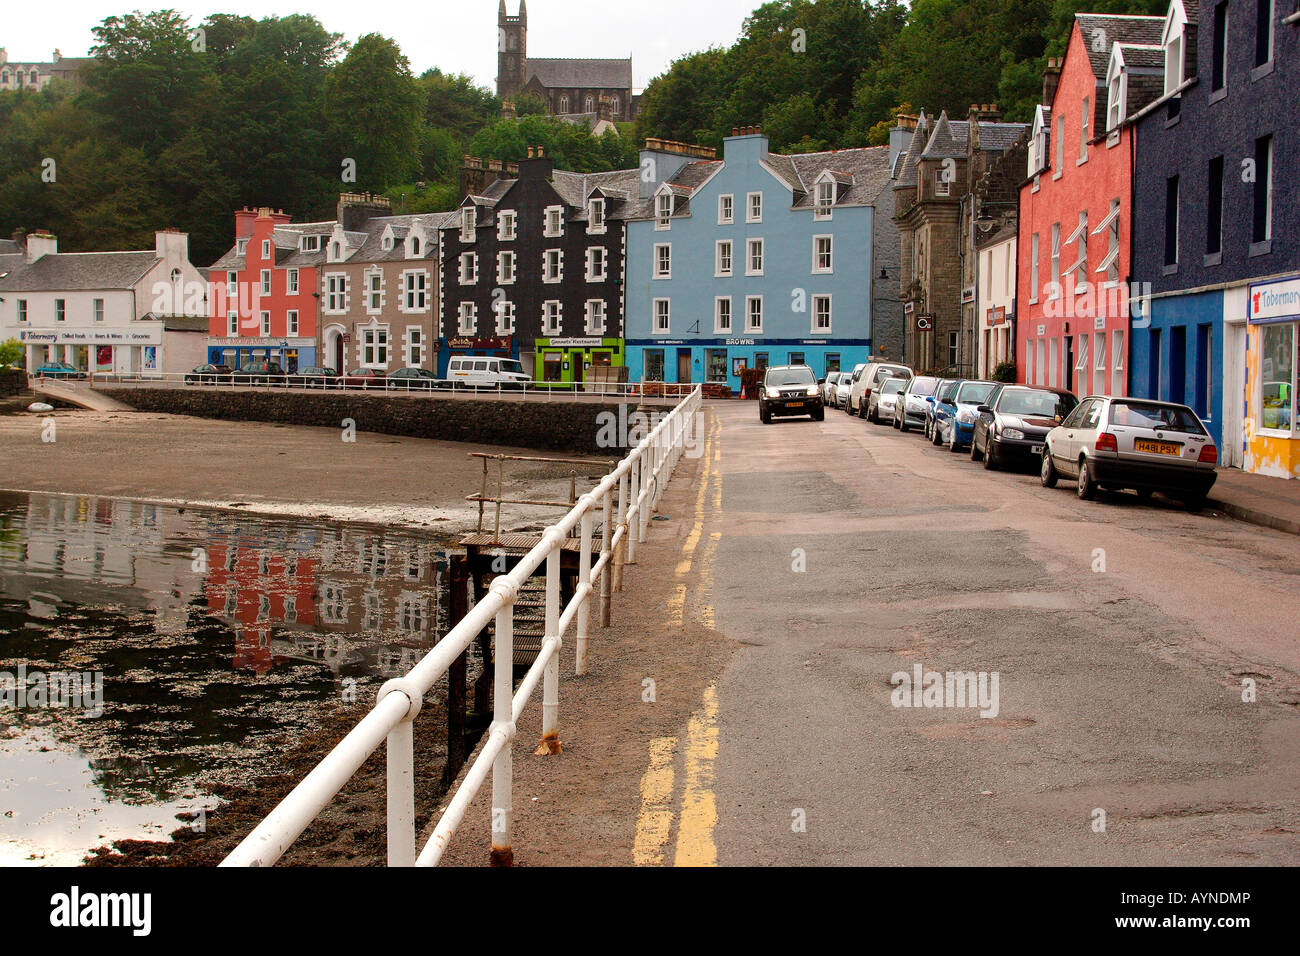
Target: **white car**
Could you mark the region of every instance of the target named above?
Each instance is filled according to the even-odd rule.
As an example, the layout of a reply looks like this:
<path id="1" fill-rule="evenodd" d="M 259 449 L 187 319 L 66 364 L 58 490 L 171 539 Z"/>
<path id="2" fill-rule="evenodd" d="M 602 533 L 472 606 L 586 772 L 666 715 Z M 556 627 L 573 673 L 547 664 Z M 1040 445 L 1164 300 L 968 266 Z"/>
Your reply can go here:
<path id="1" fill-rule="evenodd" d="M 904 365 L 893 363 L 872 362 L 868 364 L 860 374 L 855 374 L 854 382 L 849 398 L 847 410 L 851 413 L 863 418 L 867 417 L 867 406 L 872 390 L 888 377 L 894 376 L 910 378 L 912 374 L 911 369 Z"/>
<path id="2" fill-rule="evenodd" d="M 835 405 L 835 398 L 836 386 L 842 373 L 838 371 L 829 371 L 821 387 L 824 405 Z"/>
<path id="3" fill-rule="evenodd" d="M 853 373 L 842 373 L 836 388 L 836 399 L 834 405 L 850 412 L 848 402 L 855 379 L 860 376 L 866 367 L 866 363 L 862 363 L 854 367 Z"/>
<path id="4" fill-rule="evenodd" d="M 868 401 L 867 419 L 875 424 L 892 424 L 896 415 L 897 407 L 908 384 L 910 379 L 894 376 L 883 380 L 872 393 Z"/>

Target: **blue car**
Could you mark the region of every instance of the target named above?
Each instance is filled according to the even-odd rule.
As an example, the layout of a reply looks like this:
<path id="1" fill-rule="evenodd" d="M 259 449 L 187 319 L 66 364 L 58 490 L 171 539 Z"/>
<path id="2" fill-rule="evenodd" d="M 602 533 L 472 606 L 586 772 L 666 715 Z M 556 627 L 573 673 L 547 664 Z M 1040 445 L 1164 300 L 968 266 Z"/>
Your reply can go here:
<path id="1" fill-rule="evenodd" d="M 972 439 L 974 424 L 979 416 L 977 408 L 986 402 L 998 385 L 992 382 L 968 380 L 961 382 L 951 394 L 951 401 L 936 406 L 935 444 L 946 444 L 953 453 L 963 448 L 968 448 Z"/>
<path id="2" fill-rule="evenodd" d="M 37 378 L 87 379 L 87 373 L 65 362 L 48 362 L 38 367 L 35 373 Z"/>
<path id="3" fill-rule="evenodd" d="M 926 396 L 926 420 L 924 429 L 925 435 L 935 446 L 942 444 L 941 435 L 937 426 L 941 419 L 950 418 L 955 412 L 953 401 L 957 388 L 964 382 L 960 379 L 941 379 L 931 396 Z"/>

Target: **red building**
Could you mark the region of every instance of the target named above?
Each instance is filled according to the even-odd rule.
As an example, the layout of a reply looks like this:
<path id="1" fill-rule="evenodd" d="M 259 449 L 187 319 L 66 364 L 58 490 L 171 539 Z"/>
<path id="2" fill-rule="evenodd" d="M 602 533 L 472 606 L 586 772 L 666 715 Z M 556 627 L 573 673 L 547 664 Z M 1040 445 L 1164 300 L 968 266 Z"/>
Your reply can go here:
<path id="1" fill-rule="evenodd" d="M 1131 199 L 1134 116 L 1161 92 L 1160 44 L 1163 17 L 1075 15 L 1064 61 L 1050 61 L 1044 84 L 1044 104 L 1037 108 L 1028 152 L 1028 179 L 1019 192 L 1017 369 L 1020 382 L 1066 388 L 1078 394 L 1128 395 L 1128 353 L 1130 341 L 1130 285 Z"/>
<path id="2" fill-rule="evenodd" d="M 207 550 L 209 575 L 205 583 L 205 596 L 209 612 L 226 619 L 235 629 L 236 641 L 233 657 L 233 668 L 265 674 L 278 662 L 271 648 L 272 627 L 301 627 L 314 631 L 316 623 L 314 596 L 317 561 L 313 558 L 232 543 L 212 543 Z"/>
<path id="3" fill-rule="evenodd" d="M 209 323 L 208 362 L 239 368 L 251 360 L 276 361 L 286 372 L 317 365 L 319 267 L 326 259 L 326 246 L 335 227 L 335 222 L 293 224 L 287 214 L 264 207 L 257 210 L 244 209 L 235 213 L 235 245 L 209 269 Z"/>

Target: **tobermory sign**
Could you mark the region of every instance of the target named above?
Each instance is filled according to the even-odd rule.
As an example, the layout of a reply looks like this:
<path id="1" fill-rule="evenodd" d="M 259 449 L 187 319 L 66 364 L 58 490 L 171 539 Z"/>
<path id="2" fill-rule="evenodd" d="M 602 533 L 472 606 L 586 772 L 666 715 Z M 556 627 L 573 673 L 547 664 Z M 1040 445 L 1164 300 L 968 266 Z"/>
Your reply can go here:
<path id="1" fill-rule="evenodd" d="M 161 344 L 162 338 L 161 325 L 153 328 L 115 330 L 111 329 L 19 329 L 19 340 L 25 342 L 57 344 L 104 345 Z"/>
<path id="2" fill-rule="evenodd" d="M 1249 288 L 1248 318 L 1251 323 L 1268 323 L 1300 320 L 1300 276 L 1253 284 Z"/>

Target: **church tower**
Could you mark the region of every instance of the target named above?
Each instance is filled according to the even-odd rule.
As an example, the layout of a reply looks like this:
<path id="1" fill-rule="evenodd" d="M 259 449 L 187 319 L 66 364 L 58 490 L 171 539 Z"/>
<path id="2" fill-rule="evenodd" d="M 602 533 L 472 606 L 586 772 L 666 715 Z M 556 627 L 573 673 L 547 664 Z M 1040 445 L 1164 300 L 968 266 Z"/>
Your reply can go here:
<path id="1" fill-rule="evenodd" d="M 498 23 L 498 62 L 497 97 L 509 101 L 526 83 L 526 41 L 527 23 L 526 0 L 520 0 L 519 15 L 512 17 L 507 15 L 505 0 L 500 1 Z"/>

